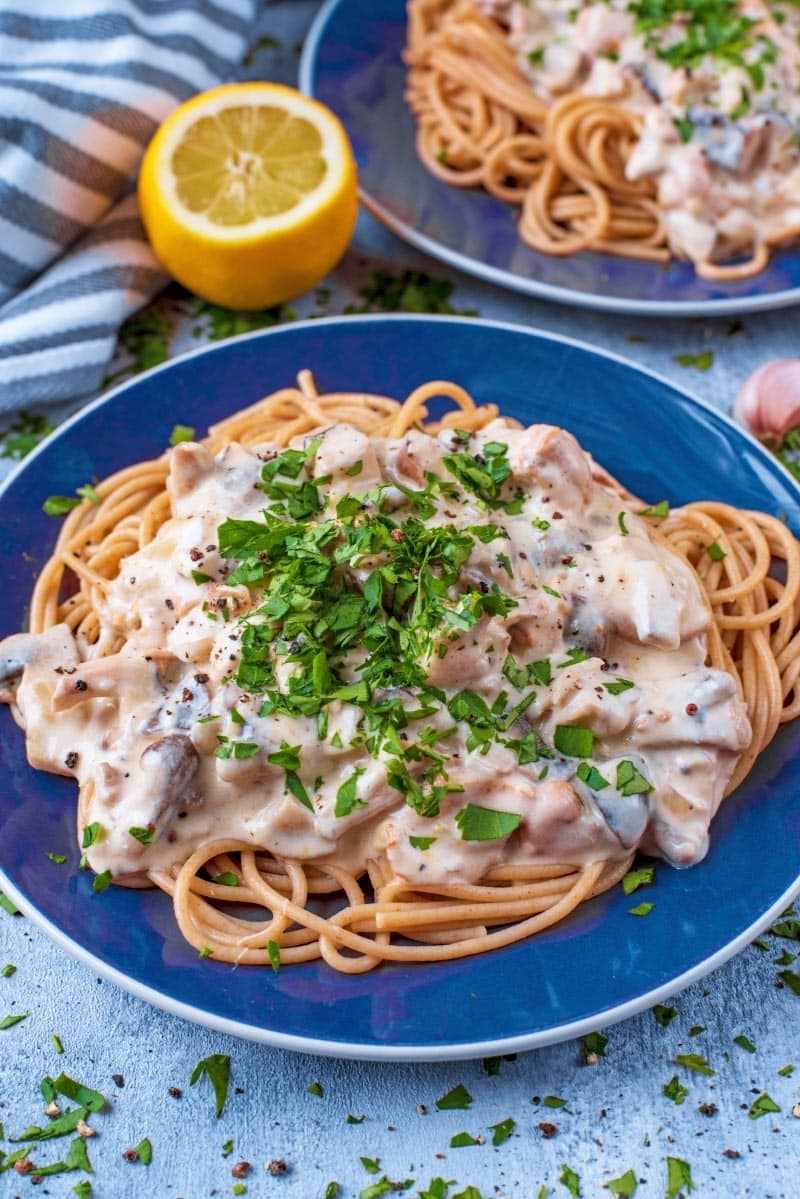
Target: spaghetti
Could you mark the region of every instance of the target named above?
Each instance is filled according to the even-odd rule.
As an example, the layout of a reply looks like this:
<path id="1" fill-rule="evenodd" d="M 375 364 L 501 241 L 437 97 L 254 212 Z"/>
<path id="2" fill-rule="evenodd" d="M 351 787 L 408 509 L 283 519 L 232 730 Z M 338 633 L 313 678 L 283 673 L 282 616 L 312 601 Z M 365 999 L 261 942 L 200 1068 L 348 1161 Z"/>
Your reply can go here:
<path id="1" fill-rule="evenodd" d="M 180 932 L 200 952 L 221 961 L 274 966 L 321 958 L 337 970 L 358 974 L 386 961 L 427 962 L 470 956 L 517 941 L 548 927 L 618 880 L 629 867 L 636 847 L 619 825 L 620 840 L 605 838 L 593 852 L 576 854 L 573 861 L 525 860 L 525 853 L 490 855 L 488 869 L 474 863 L 457 879 L 398 876 L 391 856 L 367 840 L 364 860 L 357 853 L 305 855 L 272 852 L 241 836 L 207 835 L 199 845 L 179 847 L 161 861 L 116 876 L 115 881 L 137 886 L 155 884 L 171 895 Z M 715 712 L 731 725 L 743 704 L 753 736 L 736 741 L 724 727 L 716 744 L 729 746 L 713 759 L 727 780 L 726 793 L 740 782 L 781 724 L 800 714 L 800 550 L 791 532 L 777 518 L 703 501 L 668 513 L 662 504 L 641 520 L 633 502 L 618 516 L 621 546 L 629 538 L 676 563 L 669 586 L 679 586 L 682 570 L 701 586 L 711 613 L 707 667 L 698 676 L 713 740 Z M 34 692 L 41 696 L 45 676 L 54 714 L 43 723 L 70 718 L 68 714 L 111 707 L 109 728 L 125 731 L 129 699 L 114 694 L 113 664 L 125 659 L 126 634 L 113 608 L 114 590 L 134 568 L 147 603 L 146 554 L 185 508 L 174 470 L 197 469 L 205 450 L 181 447 L 161 458 L 125 469 L 97 486 L 99 503 L 85 501 L 66 518 L 53 554 L 38 579 L 31 606 L 31 633 L 4 642 L 5 661 L 25 665 L 21 683 L 2 697 L 16 703 L 27 728 L 29 753 L 33 764 L 71 774 L 79 753 L 49 765 L 37 739 Z M 513 425 L 497 421 L 495 405 L 478 405 L 456 384 L 438 381 L 418 387 L 402 404 L 383 396 L 342 393 L 319 395 L 308 372 L 301 373 L 298 388 L 284 388 L 211 428 L 205 446 L 235 474 L 241 464 L 227 447 L 285 446 L 313 431 L 341 421 L 376 440 L 397 439 L 398 452 L 420 453 L 429 433 L 459 429 L 454 446 L 480 436 L 483 460 L 502 462 L 494 437 L 503 430 L 516 454 Z M 541 425 L 537 453 L 545 471 L 549 451 L 558 457 L 558 475 L 580 482 L 587 460 L 557 432 Z M 98 789 L 115 786 L 109 766 L 81 783 L 78 833 L 91 852 Z M 155 763 L 174 779 L 185 768 L 174 733 L 154 743 L 165 705 L 149 721 L 146 753 L 169 742 L 169 754 Z M 70 666 L 61 647 L 56 690 L 45 639 L 57 641 L 65 623 L 80 651 Z M 571 650 L 570 666 L 552 686 L 562 688 L 568 706 L 577 672 L 590 670 L 585 652 Z M 625 493 L 598 469 L 594 476 L 610 513 Z M 628 787 L 629 807 L 653 789 L 627 759 L 620 764 L 643 785 Z M 429 420 L 427 403 L 443 396 L 454 406 L 441 421 Z M 620 678 L 608 691 L 620 705 L 635 683 Z M 157 823 L 128 831 L 149 848 Z M 197 700 L 182 675 L 176 692 L 190 708 Z M 233 606 L 239 588 L 231 582 L 215 600 Z M 175 654 L 161 648 L 153 653 L 166 671 Z M 282 741 L 281 752 L 288 785 L 292 757 Z M 657 770 L 658 751 L 635 761 Z M 76 726 L 88 738 L 92 722 L 83 715 Z M 415 829 L 431 825 L 406 808 Z M 149 657 L 137 665 L 142 678 L 153 669 Z M 721 708 L 708 699 L 708 686 L 716 686 Z M 136 692 L 139 674 L 118 690 Z M 538 778 L 559 764 L 551 754 Z M 490 798 L 492 785 L 483 777 L 477 784 Z M 476 807 L 499 820 L 510 813 Z M 654 625 L 644 640 L 667 635 Z M 245 761 L 222 764 L 235 770 L 250 768 Z M 186 482 L 196 489 L 204 484 L 195 474 Z M 354 786 L 348 796 L 354 810 L 359 804 Z M 358 486 L 353 464 L 344 473 Z M 177 453 L 184 465 L 169 471 Z M 638 533 L 646 521 L 654 533 Z"/>
<path id="2" fill-rule="evenodd" d="M 407 100 L 418 122 L 417 154 L 431 174 L 458 188 L 481 187 L 501 200 L 520 206 L 519 235 L 525 243 L 544 254 L 567 256 L 586 249 L 666 263 L 673 255 L 690 259 L 701 277 L 718 280 L 744 279 L 765 269 L 771 249 L 800 236 L 800 209 L 796 202 L 800 170 L 792 133 L 800 71 L 793 12 L 778 20 L 766 5 L 720 0 L 723 16 L 741 39 L 738 68 L 702 26 L 703 13 L 676 2 L 649 9 L 642 0 L 577 3 L 545 0 L 529 5 L 507 0 L 410 0 L 408 5 Z"/>

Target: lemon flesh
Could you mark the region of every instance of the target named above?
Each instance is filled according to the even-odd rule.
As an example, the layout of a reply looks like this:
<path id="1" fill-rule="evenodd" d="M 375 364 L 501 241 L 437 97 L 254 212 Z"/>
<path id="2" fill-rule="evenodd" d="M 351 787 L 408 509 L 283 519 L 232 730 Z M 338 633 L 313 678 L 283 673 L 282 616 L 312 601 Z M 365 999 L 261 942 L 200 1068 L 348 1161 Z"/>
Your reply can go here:
<path id="1" fill-rule="evenodd" d="M 320 185 L 328 169 L 322 154 L 323 141 L 318 130 L 307 120 L 275 107 L 264 106 L 257 108 L 239 107 L 224 109 L 215 116 L 202 117 L 188 129 L 171 157 L 177 197 L 190 212 L 204 213 L 212 223 L 226 226 L 246 225 L 259 218 L 278 215 L 294 208 L 303 197 Z"/>
<path id="2" fill-rule="evenodd" d="M 335 115 L 326 107 L 281 84 L 257 83 L 226 85 L 195 97 L 177 109 L 158 129 L 145 154 L 137 187 L 142 218 L 156 258 L 175 279 L 205 299 L 232 308 L 265 308 L 292 298 L 314 287 L 344 254 L 355 227 L 358 199 L 355 161 L 347 136 Z"/>

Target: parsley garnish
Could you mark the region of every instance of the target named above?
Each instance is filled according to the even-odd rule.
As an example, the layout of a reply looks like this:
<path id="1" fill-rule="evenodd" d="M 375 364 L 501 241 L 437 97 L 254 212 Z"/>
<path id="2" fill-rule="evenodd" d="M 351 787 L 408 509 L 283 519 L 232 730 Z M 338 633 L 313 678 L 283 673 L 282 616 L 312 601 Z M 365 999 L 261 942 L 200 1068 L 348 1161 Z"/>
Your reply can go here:
<path id="1" fill-rule="evenodd" d="M 28 1018 L 29 1013 L 25 1013 L 8 1015 L 0 1019 L 0 1030 L 4 1031 L 20 1023 Z"/>
<path id="2" fill-rule="evenodd" d="M 146 1166 L 150 1165 L 152 1161 L 152 1146 L 149 1138 L 145 1137 L 135 1147 L 134 1152 L 138 1155 L 138 1159 Z"/>
<path id="3" fill-rule="evenodd" d="M 456 813 L 455 822 L 461 833 L 461 839 L 465 841 L 484 841 L 500 839 L 509 836 L 520 825 L 521 815 L 485 808 L 470 803 Z"/>
<path id="4" fill-rule="evenodd" d="M 756 1048 L 752 1041 L 744 1034 L 740 1034 L 733 1038 L 733 1042 L 743 1049 L 747 1052 L 753 1054 L 756 1052 Z"/>
<path id="5" fill-rule="evenodd" d="M 752 1119 L 757 1119 L 769 1113 L 779 1112 L 781 1109 L 767 1093 L 763 1091 L 753 1102 L 748 1112 L 748 1116 Z"/>
<path id="6" fill-rule="evenodd" d="M 617 695 L 625 692 L 635 686 L 634 682 L 618 677 L 615 681 L 602 683 L 604 688 L 610 695 Z"/>
<path id="7" fill-rule="evenodd" d="M 630 760 L 624 760 L 618 763 L 616 771 L 616 788 L 624 798 L 635 794 L 645 794 L 651 792 L 655 789 L 634 766 Z"/>
<path id="8" fill-rule="evenodd" d="M 192 1072 L 189 1082 L 193 1086 L 205 1075 L 209 1080 L 213 1089 L 216 1103 L 216 1114 L 218 1119 L 222 1115 L 227 1097 L 230 1077 L 230 1056 L 223 1054 L 213 1054 L 199 1061 Z"/>
<path id="9" fill-rule="evenodd" d="M 605 1050 L 609 1039 L 604 1034 L 597 1032 L 593 1032 L 583 1036 L 583 1042 L 584 1056 L 594 1055 L 598 1057 L 605 1056 Z"/>
<path id="10" fill-rule="evenodd" d="M 101 893 L 105 891 L 111 883 L 113 876 L 111 870 L 105 870 L 94 877 L 92 884 L 92 889 L 94 893 Z"/>
<path id="11" fill-rule="evenodd" d="M 148 826 L 144 827 L 136 826 L 131 826 L 128 831 L 130 835 L 142 844 L 150 844 L 154 839 L 156 831 L 154 826 Z"/>
<path id="12" fill-rule="evenodd" d="M 710 369 L 714 361 L 714 353 L 711 349 L 696 354 L 682 353 L 675 356 L 675 361 L 680 365 L 686 367 L 692 367 L 701 371 L 706 371 Z"/>
<path id="13" fill-rule="evenodd" d="M 577 1199 L 581 1196 L 580 1179 L 579 1175 L 566 1164 L 562 1164 L 562 1170 L 559 1178 L 559 1182 L 564 1185 L 573 1199 Z"/>
<path id="14" fill-rule="evenodd" d="M 678 1014 L 677 1009 L 661 1004 L 657 1004 L 651 1009 L 657 1022 L 663 1027 L 667 1027 Z"/>
<path id="15" fill-rule="evenodd" d="M 586 762 L 581 762 L 578 767 L 576 773 L 577 777 L 583 782 L 592 790 L 596 792 L 609 786 L 609 783 L 595 767 Z"/>
<path id="16" fill-rule="evenodd" d="M 667 1188 L 665 1194 L 665 1199 L 675 1199 L 684 1188 L 687 1194 L 695 1189 L 692 1181 L 690 1165 L 683 1160 L 667 1156 Z"/>
<path id="17" fill-rule="evenodd" d="M 356 798 L 356 792 L 358 780 L 365 772 L 365 768 L 359 766 L 339 788 L 337 792 L 335 806 L 335 817 L 344 817 L 349 815 L 355 810 L 366 807 L 366 801 Z"/>
<path id="18" fill-rule="evenodd" d="M 314 1080 L 306 1089 L 308 1093 L 320 1098 L 324 1098 L 324 1090 L 321 1084 Z"/>
<path id="19" fill-rule="evenodd" d="M 449 1145 L 452 1148 L 456 1148 L 473 1146 L 479 1143 L 471 1134 L 465 1131 L 454 1135 L 450 1140 Z"/>
<path id="20" fill-rule="evenodd" d="M 676 1055 L 675 1060 L 676 1064 L 683 1066 L 691 1071 L 703 1074 L 709 1076 L 713 1076 L 716 1072 L 701 1055 L 691 1053 Z"/>
<path id="21" fill-rule="evenodd" d="M 717 542 L 717 540 L 707 547 L 708 556 L 715 562 L 722 561 L 727 556 L 725 552 Z"/>
<path id="22" fill-rule="evenodd" d="M 604 1188 L 609 1189 L 614 1199 L 630 1199 L 634 1196 L 637 1189 L 637 1180 L 632 1170 L 628 1169 L 624 1174 L 603 1184 Z"/>
<path id="23" fill-rule="evenodd" d="M 195 437 L 195 428 L 181 424 L 176 424 L 173 428 L 169 440 L 169 444 L 173 447 L 183 442 L 193 441 Z"/>
<path id="24" fill-rule="evenodd" d="M 513 1118 L 509 1117 L 489 1127 L 493 1134 L 492 1139 L 492 1145 L 497 1147 L 503 1144 L 512 1134 L 516 1126 L 516 1122 Z"/>
<path id="25" fill-rule="evenodd" d="M 594 744 L 594 736 L 591 730 L 586 727 L 557 725 L 554 732 L 554 745 L 559 752 L 570 757 L 590 758 L 593 752 Z"/>
<path id="26" fill-rule="evenodd" d="M 426 850 L 436 842 L 437 838 L 430 836 L 430 837 L 410 835 L 409 838 L 409 842 L 412 847 L 422 851 Z"/>
<path id="27" fill-rule="evenodd" d="M 459 1084 L 434 1102 L 438 1110 L 466 1110 L 472 1105 L 472 1097 L 463 1084 Z"/>
<path id="28" fill-rule="evenodd" d="M 631 871 L 625 874 L 621 880 L 621 885 L 625 895 L 629 895 L 635 892 L 639 887 L 653 883 L 655 869 L 652 865 Z M 662 1009 L 661 1005 L 657 1005 L 658 1009 L 665 1011 L 669 1010 L 674 1012 L 674 1009 Z"/>
<path id="29" fill-rule="evenodd" d="M 689 1093 L 688 1088 L 681 1083 L 677 1075 L 673 1075 L 669 1082 L 662 1087 L 662 1091 L 663 1095 L 671 1100 L 677 1105 L 682 1105 Z"/>
<path id="30" fill-rule="evenodd" d="M 621 536 L 629 536 L 629 531 L 626 526 L 625 521 L 625 511 L 620 511 L 617 516 L 617 521 Z"/>
<path id="31" fill-rule="evenodd" d="M 281 957 L 280 946 L 273 940 L 269 940 L 267 944 L 267 950 L 271 966 L 273 972 L 278 973 L 281 965 Z"/>
<path id="32" fill-rule="evenodd" d="M 656 504 L 639 511 L 638 515 L 645 517 L 658 518 L 664 518 L 668 516 L 670 511 L 670 506 L 668 500 L 662 500 Z"/>
<path id="33" fill-rule="evenodd" d="M 643 902 L 628 910 L 630 914 L 639 917 L 644 917 L 648 916 L 655 906 L 653 902 Z"/>

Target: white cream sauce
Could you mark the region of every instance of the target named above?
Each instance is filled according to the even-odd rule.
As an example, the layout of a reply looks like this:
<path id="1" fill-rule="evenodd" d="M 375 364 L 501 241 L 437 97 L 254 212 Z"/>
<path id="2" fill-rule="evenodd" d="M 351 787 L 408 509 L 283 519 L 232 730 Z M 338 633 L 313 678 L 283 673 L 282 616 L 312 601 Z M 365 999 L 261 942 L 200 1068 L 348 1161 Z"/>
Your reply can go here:
<path id="1" fill-rule="evenodd" d="M 81 786 L 81 826 L 97 822 L 101 833 L 87 852 L 91 867 L 123 879 L 181 863 L 205 840 L 231 837 L 291 858 L 335 860 L 356 869 L 384 854 L 396 876 L 427 881 L 475 881 L 497 862 L 570 862 L 621 857 L 636 846 L 686 866 L 707 852 L 708 827 L 751 731 L 732 677 L 705 665 L 709 614 L 694 573 L 652 535 L 648 522 L 593 477 L 588 459 L 570 433 L 543 424 L 523 430 L 499 419 L 461 444 L 449 430 L 436 437 L 412 430 L 400 440 L 371 439 L 345 424 L 325 430 L 302 478 L 328 476 L 319 520 L 331 520 L 338 499 L 383 486 L 393 519 L 400 523 L 412 512 L 401 486 L 418 493 L 429 471 L 453 484 L 441 456 L 456 451 L 480 457 L 488 443 L 503 443 L 511 470 L 503 495 L 520 495 L 520 512 L 488 511 L 467 491 L 439 499 L 429 523 L 464 529 L 493 522 L 505 533 L 484 544 L 476 538 L 450 599 L 466 591 L 497 589 L 516 603 L 506 615 L 486 615 L 421 662 L 431 682 L 449 698 L 465 689 L 508 710 L 533 690 L 535 697 L 504 736 L 520 741 L 533 728 L 552 755 L 522 765 L 514 748 L 494 740 L 485 754 L 467 747 L 468 725 L 454 722 L 445 706 L 423 719 L 410 718 L 403 735 L 410 745 L 424 727 L 439 729 L 449 782 L 464 788 L 447 794 L 436 817 L 419 815 L 387 780 L 388 751 L 372 758 L 358 735 L 365 715 L 357 704 L 339 699 L 328 704 L 328 730 L 320 740 L 315 716 L 260 715 L 261 699 L 235 683 L 244 617 L 260 603 L 258 589 L 224 582 L 235 564 L 220 556 L 218 526 L 229 517 L 259 521 L 267 500 L 259 486 L 262 466 L 278 452 L 269 446 L 256 453 L 233 444 L 215 457 L 201 445 L 181 444 L 172 451 L 168 485 L 174 513 L 149 545 L 126 558 L 101 611 L 101 621 L 126 638 L 124 649 L 111 657 L 97 658 L 62 625 L 40 635 L 19 634 L 0 643 L 4 698 L 26 729 L 29 761 L 38 768 L 75 777 Z M 465 841 L 455 817 L 468 804 L 519 816 L 516 830 L 491 840 Z M 609 785 L 597 790 L 576 775 L 582 759 L 552 750 L 558 725 L 592 730 L 591 763 Z M 286 771 L 266 760 L 285 744 L 301 747 L 298 774 L 314 808 L 311 812 L 288 791 Z M 501 671 L 509 653 L 518 668 L 548 662 L 550 681 L 515 687 Z M 374 563 L 354 560 L 342 566 L 345 589 L 360 590 Z M 337 791 L 356 771 L 356 807 L 344 817 L 335 815 Z M 654 789 L 626 795 L 616 770 L 623 763 Z M 223 758 L 214 751 L 240 741 L 254 747 L 252 756 Z M 352 649 L 342 668 L 354 682 L 366 651 Z M 281 659 L 276 676 L 284 688 L 294 667 Z M 413 846 L 409 837 L 434 839 L 427 849 Z M 152 838 L 144 845 L 129 830 L 145 830 Z M 409 761 L 412 776 L 430 763 Z M 634 684 L 613 694 L 620 678 Z"/>
<path id="2" fill-rule="evenodd" d="M 620 100 L 643 117 L 641 137 L 628 162 L 626 174 L 632 180 L 650 176 L 656 183 L 664 227 L 672 252 L 697 262 L 720 262 L 752 251 L 760 242 L 776 243 L 800 234 L 800 47 L 800 9 L 789 0 L 740 0 L 729 5 L 719 0 L 719 24 L 742 18 L 749 23 L 736 50 L 732 37 L 719 54 L 706 53 L 685 65 L 681 54 L 675 64 L 664 57 L 694 34 L 689 10 L 675 13 L 647 29 L 631 0 L 475 0 L 475 5 L 502 23 L 534 90 L 548 100 L 573 90 Z M 708 45 L 703 13 L 693 20 L 703 46 Z"/>

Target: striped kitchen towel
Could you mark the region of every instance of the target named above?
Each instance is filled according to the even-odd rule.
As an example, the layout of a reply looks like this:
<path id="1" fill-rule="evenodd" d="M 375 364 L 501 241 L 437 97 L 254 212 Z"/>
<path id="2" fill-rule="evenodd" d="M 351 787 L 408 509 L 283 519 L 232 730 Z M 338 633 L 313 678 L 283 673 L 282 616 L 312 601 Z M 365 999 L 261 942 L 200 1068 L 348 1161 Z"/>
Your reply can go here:
<path id="1" fill-rule="evenodd" d="M 139 217 L 132 183 L 144 149 L 157 126 L 179 102 L 234 75 L 254 21 L 256 0 L 8 0 L 0 6 L 0 411 L 85 396 L 97 391 L 113 353 L 119 324 L 167 283 L 148 245 Z"/>

